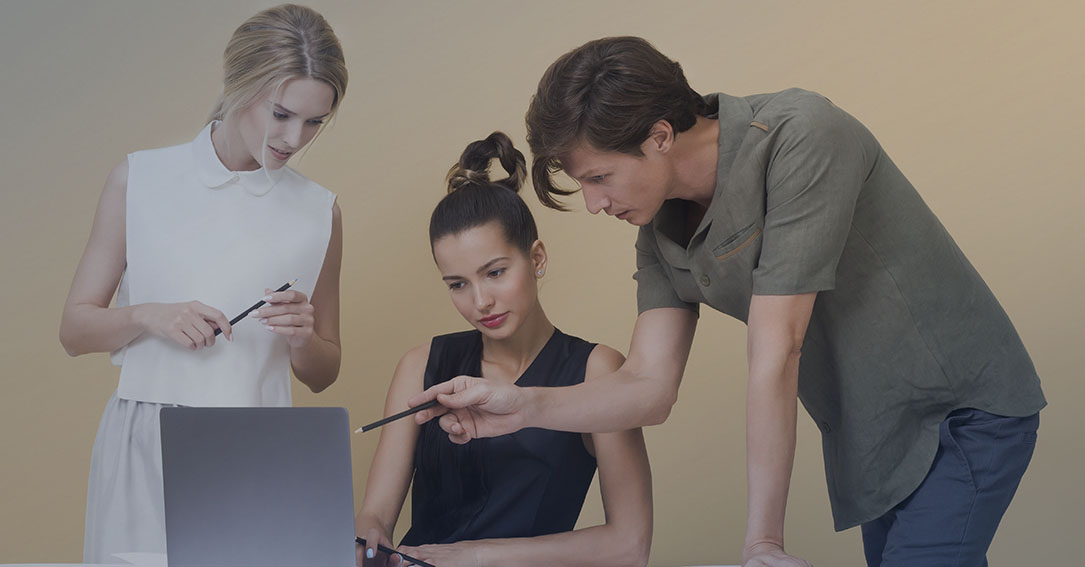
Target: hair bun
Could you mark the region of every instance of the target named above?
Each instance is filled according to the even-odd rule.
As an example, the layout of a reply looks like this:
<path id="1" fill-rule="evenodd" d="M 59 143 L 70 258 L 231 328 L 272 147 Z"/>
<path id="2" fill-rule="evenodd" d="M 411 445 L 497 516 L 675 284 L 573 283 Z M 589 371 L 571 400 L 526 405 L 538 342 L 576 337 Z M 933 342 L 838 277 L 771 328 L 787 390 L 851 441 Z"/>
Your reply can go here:
<path id="1" fill-rule="evenodd" d="M 510 138 L 502 132 L 495 131 L 486 138 L 470 143 L 460 157 L 459 161 L 450 170 L 447 176 L 448 188 L 449 193 L 470 185 L 483 187 L 497 185 L 518 193 L 526 177 L 526 161 L 522 153 L 515 148 Z M 490 163 L 496 157 L 508 175 L 505 179 L 491 180 L 489 173 Z"/>
<path id="2" fill-rule="evenodd" d="M 447 178 L 449 193 L 469 184 L 476 184 L 485 185 L 490 183 L 488 171 L 479 171 L 466 169 L 457 164 L 450 171 Z"/>

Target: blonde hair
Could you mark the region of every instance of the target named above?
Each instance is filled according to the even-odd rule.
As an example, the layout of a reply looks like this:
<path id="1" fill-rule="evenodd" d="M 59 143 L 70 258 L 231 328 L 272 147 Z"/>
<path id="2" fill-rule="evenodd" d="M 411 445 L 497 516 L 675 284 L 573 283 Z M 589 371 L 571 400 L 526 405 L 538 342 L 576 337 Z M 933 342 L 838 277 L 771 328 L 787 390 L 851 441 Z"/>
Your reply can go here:
<path id="1" fill-rule="evenodd" d="M 249 18 L 236 29 L 224 51 L 224 79 L 223 92 L 207 121 L 221 120 L 250 105 L 268 87 L 274 85 L 276 91 L 286 81 L 293 78 L 309 78 L 325 82 L 334 89 L 334 97 L 331 109 L 333 114 L 346 91 L 348 76 L 342 48 L 333 30 L 321 14 L 308 7 L 292 4 L 284 4 L 261 11 Z"/>

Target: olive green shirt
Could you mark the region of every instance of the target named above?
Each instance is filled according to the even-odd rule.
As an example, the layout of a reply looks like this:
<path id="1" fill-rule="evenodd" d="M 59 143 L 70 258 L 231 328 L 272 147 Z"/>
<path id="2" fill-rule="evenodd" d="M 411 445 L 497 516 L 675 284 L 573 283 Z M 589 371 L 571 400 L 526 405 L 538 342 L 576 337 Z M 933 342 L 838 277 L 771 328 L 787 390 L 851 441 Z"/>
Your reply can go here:
<path id="1" fill-rule="evenodd" d="M 705 97 L 719 111 L 719 156 L 715 192 L 704 218 L 686 244 L 688 201 L 668 200 L 650 224 L 641 227 L 636 244 L 639 311 L 671 306 L 697 310 L 700 302 L 746 322 L 752 296 L 818 293 L 802 349 L 798 386 L 800 400 L 821 430 L 827 485 L 837 531 L 878 518 L 916 489 L 929 470 L 939 443 L 938 425 L 953 409 L 969 407 L 1007 416 L 1029 416 L 1046 405 L 1033 364 L 1011 322 L 985 283 L 923 200 L 863 125 L 817 93 L 795 89 L 741 98 L 721 94 Z"/>

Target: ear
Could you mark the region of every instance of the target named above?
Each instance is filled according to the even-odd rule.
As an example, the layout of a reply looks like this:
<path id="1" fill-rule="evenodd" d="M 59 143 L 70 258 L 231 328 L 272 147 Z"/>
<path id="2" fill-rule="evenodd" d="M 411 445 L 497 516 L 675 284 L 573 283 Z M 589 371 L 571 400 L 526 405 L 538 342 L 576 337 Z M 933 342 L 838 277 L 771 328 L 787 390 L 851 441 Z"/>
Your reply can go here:
<path id="1" fill-rule="evenodd" d="M 548 259 L 545 247 L 541 240 L 535 240 L 529 251 L 529 255 L 532 265 L 534 274 L 536 278 L 541 278 L 545 273 Z"/>
<path id="2" fill-rule="evenodd" d="M 673 127 L 667 120 L 660 120 L 653 124 L 648 136 L 641 148 L 642 152 L 646 154 L 650 151 L 662 153 L 667 153 L 673 145 L 675 138 Z"/>

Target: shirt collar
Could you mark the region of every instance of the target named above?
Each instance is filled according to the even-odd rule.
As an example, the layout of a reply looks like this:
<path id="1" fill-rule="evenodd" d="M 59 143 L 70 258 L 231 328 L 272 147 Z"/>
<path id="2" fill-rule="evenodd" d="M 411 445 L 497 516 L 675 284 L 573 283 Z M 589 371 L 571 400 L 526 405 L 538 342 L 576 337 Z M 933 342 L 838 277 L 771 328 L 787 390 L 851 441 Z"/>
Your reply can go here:
<path id="1" fill-rule="evenodd" d="M 218 190 L 236 184 L 240 185 L 247 192 L 255 196 L 261 196 L 266 194 L 282 179 L 284 167 L 274 170 L 269 170 L 262 168 L 251 171 L 231 171 L 220 160 L 216 152 L 211 139 L 212 129 L 218 125 L 221 121 L 212 121 L 206 125 L 192 143 L 193 156 L 195 161 L 199 180 L 208 188 Z"/>
<path id="2" fill-rule="evenodd" d="M 690 240 L 690 244 L 709 228 L 714 218 L 720 216 L 720 209 L 726 207 L 725 186 L 737 155 L 746 137 L 753 114 L 752 106 L 744 99 L 720 93 L 713 93 L 703 97 L 709 109 L 716 109 L 719 131 L 716 182 L 713 197 L 703 218 Z M 689 266 L 688 255 L 692 247 L 683 247 L 676 242 L 685 231 L 686 213 L 686 204 L 678 200 L 670 200 L 665 202 L 653 220 L 652 225 L 661 253 L 671 265 L 685 268 Z"/>
<path id="3" fill-rule="evenodd" d="M 736 97 L 721 93 L 714 93 L 703 97 L 710 108 L 718 108 L 719 134 L 718 144 L 719 148 L 717 168 L 716 186 L 713 201 L 717 199 L 723 191 L 725 182 L 729 175 L 737 153 L 745 140 L 753 115 L 753 111 L 748 101 L 740 97 Z"/>

